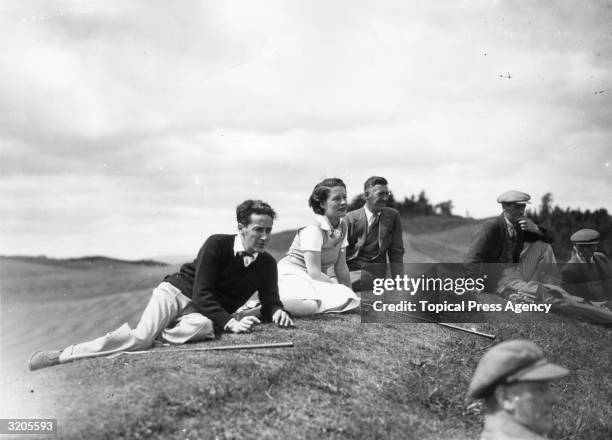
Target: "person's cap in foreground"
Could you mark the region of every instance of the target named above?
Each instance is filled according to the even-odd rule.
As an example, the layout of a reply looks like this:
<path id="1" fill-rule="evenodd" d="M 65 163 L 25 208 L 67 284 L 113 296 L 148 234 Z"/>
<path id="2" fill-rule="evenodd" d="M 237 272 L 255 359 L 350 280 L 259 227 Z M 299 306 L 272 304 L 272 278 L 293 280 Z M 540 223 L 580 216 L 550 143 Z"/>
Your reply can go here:
<path id="1" fill-rule="evenodd" d="M 484 354 L 479 362 L 468 389 L 468 396 L 475 398 L 481 398 L 489 396 L 498 384 L 508 384 L 525 381 L 553 380 L 561 378 L 568 374 L 569 370 L 559 365 L 547 361 L 542 350 L 534 343 L 528 340 L 511 340 L 500 343 L 493 347 Z"/>

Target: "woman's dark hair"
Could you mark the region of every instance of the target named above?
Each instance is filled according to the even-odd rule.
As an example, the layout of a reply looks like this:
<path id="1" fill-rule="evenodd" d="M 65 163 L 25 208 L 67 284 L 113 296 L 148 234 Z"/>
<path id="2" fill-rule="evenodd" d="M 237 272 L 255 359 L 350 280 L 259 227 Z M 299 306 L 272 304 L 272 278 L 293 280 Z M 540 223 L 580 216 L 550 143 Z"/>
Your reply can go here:
<path id="1" fill-rule="evenodd" d="M 250 199 L 243 202 L 237 206 L 236 211 L 236 216 L 238 223 L 247 226 L 251 221 L 251 214 L 266 215 L 270 216 L 273 220 L 276 218 L 276 214 L 270 205 L 260 200 L 250 200 Z"/>
<path id="2" fill-rule="evenodd" d="M 308 204 L 316 214 L 324 215 L 325 213 L 324 209 L 322 208 L 321 204 L 326 201 L 328 197 L 332 187 L 340 186 L 346 189 L 346 185 L 341 179 L 337 178 L 327 178 L 317 184 L 314 188 L 308 200 Z"/>

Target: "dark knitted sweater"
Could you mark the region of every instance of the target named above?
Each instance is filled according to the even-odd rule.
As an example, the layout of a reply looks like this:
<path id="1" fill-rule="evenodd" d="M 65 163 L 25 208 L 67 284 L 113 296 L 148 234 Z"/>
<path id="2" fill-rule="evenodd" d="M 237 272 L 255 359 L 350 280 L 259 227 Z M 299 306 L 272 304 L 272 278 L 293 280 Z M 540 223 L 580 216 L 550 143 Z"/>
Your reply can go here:
<path id="1" fill-rule="evenodd" d="M 231 318 L 230 314 L 234 312 L 247 301 L 254 292 L 258 291 L 264 320 L 270 320 L 275 311 L 283 308 L 278 291 L 277 266 L 273 257 L 266 252 L 260 253 L 248 267 L 244 266 L 243 257 L 234 255 L 233 247 L 235 235 L 216 234 L 209 237 L 202 246 L 195 260 L 182 266 L 179 272 L 166 276 L 164 280 L 178 288 L 183 294 L 191 299 L 195 307 L 199 312 L 213 321 L 219 332 Z"/>

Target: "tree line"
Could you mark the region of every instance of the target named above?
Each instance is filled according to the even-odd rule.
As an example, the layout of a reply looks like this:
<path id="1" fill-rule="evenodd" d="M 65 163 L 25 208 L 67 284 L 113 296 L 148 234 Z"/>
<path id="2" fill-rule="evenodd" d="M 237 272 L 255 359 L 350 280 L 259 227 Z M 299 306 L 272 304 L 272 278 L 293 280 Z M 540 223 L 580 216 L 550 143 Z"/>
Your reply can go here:
<path id="1" fill-rule="evenodd" d="M 527 215 L 537 223 L 551 230 L 555 237 L 555 241 L 552 246 L 559 261 L 565 261 L 570 258 L 572 249 L 569 237 L 578 230 L 585 228 L 596 229 L 601 235 L 599 249 L 612 258 L 612 217 L 604 207 L 593 211 L 567 208 L 563 209 L 557 205 L 553 206 L 553 194 L 549 192 L 542 197 L 539 207 L 527 211 Z M 386 206 L 397 209 L 402 215 L 411 216 L 423 215 L 427 216 L 432 215 L 452 216 L 453 203 L 450 199 L 433 205 L 430 201 L 423 189 L 417 196 L 413 195 L 397 201 L 391 192 Z M 353 198 L 349 205 L 349 211 L 361 208 L 366 203 L 362 192 Z"/>
<path id="2" fill-rule="evenodd" d="M 572 248 L 569 239 L 571 235 L 579 229 L 588 228 L 597 230 L 601 235 L 599 249 L 607 255 L 612 257 L 612 216 L 610 216 L 605 208 L 601 208 L 593 211 L 567 208 L 563 209 L 558 206 L 552 206 L 553 198 L 552 193 L 547 193 L 542 197 L 539 209 L 535 210 L 528 210 L 527 215 L 539 224 L 551 230 L 555 237 L 555 241 L 552 246 L 556 256 L 559 261 L 566 261 L 570 257 Z"/>
<path id="3" fill-rule="evenodd" d="M 387 206 L 398 210 L 401 214 L 410 215 L 438 215 L 451 216 L 453 208 L 452 200 L 449 200 L 435 204 L 435 205 L 430 202 L 423 189 L 415 198 L 414 194 L 399 201 L 395 199 L 392 193 L 390 193 Z M 361 193 L 353 198 L 348 207 L 349 211 L 361 208 L 365 203 L 364 193 Z"/>

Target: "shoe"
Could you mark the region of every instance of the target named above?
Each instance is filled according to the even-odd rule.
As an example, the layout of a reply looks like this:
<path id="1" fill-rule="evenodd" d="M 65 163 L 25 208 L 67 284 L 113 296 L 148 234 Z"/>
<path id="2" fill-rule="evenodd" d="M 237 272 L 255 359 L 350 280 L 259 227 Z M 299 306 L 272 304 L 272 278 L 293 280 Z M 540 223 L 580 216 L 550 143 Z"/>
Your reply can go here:
<path id="1" fill-rule="evenodd" d="M 31 371 L 60 364 L 59 358 L 61 351 L 37 351 L 32 354 L 29 359 L 28 363 L 28 367 L 30 371 Z"/>

